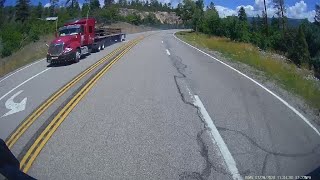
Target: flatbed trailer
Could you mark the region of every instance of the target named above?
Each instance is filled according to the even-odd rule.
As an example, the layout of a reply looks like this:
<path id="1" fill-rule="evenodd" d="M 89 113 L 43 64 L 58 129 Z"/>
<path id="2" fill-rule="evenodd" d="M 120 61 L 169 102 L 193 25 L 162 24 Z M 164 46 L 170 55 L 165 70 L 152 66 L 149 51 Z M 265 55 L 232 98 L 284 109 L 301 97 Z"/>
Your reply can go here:
<path id="1" fill-rule="evenodd" d="M 92 49 L 93 52 L 99 51 L 104 49 L 105 47 L 110 45 L 114 43 L 124 41 L 126 37 L 126 34 L 122 32 L 120 28 L 96 28 L 95 35 L 95 37 Z"/>

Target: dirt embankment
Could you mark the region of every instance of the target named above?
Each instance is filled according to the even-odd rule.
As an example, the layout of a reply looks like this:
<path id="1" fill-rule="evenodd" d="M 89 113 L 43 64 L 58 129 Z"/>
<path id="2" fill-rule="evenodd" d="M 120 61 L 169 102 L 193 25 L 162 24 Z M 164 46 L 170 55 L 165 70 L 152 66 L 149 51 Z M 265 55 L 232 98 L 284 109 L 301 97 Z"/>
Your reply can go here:
<path id="1" fill-rule="evenodd" d="M 121 28 L 123 33 L 130 34 L 144 32 L 148 31 L 157 30 L 154 28 L 141 25 L 139 26 L 133 25 L 129 23 L 123 22 L 117 22 L 119 23 L 114 23 L 108 26 L 108 27 L 115 28 Z"/>
<path id="2" fill-rule="evenodd" d="M 154 14 L 157 19 L 158 20 L 163 24 L 168 24 L 172 25 L 177 24 L 182 24 L 182 21 L 179 16 L 177 16 L 175 12 L 165 12 L 159 11 L 153 12 L 139 11 L 135 9 L 131 9 L 121 8 L 120 7 L 119 12 L 121 16 L 126 16 L 130 15 L 135 14 L 139 15 L 141 18 L 142 19 L 146 18 L 149 14 Z"/>

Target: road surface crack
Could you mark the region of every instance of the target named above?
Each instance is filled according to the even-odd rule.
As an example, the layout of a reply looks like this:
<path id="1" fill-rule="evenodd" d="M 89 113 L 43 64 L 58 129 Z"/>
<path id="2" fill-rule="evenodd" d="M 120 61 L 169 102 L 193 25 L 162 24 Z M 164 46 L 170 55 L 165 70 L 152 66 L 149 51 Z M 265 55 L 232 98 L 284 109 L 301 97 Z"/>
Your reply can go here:
<path id="1" fill-rule="evenodd" d="M 310 151 L 306 153 L 287 153 L 277 152 L 269 150 L 266 148 L 262 146 L 256 142 L 250 137 L 246 134 L 240 131 L 236 130 L 234 130 L 222 127 L 218 127 L 216 128 L 220 131 L 229 132 L 233 132 L 238 134 L 244 137 L 253 145 L 263 151 L 271 155 L 285 157 L 300 157 L 307 156 L 311 154 L 316 153 L 319 151 L 320 151 L 320 144 L 319 144 L 316 146 Z M 267 159 L 266 157 L 265 159 Z"/>
<path id="2" fill-rule="evenodd" d="M 203 126 L 202 130 L 198 132 L 196 137 L 197 143 L 200 149 L 200 154 L 204 159 L 205 162 L 203 170 L 200 172 L 184 172 L 179 175 L 179 179 L 182 180 L 192 179 L 197 180 L 204 180 L 209 178 L 213 170 L 217 172 L 227 176 L 232 177 L 232 176 L 224 166 L 215 159 L 221 158 L 215 153 L 212 141 L 208 140 L 210 137 L 210 133 L 211 129 L 207 127 L 207 125 L 201 114 L 200 110 L 198 106 L 194 105 L 194 98 L 188 86 L 186 78 L 185 71 L 188 65 L 183 64 L 181 58 L 171 54 L 170 58 L 174 66 L 178 73 L 178 75 L 174 75 L 174 81 L 182 101 L 186 104 L 191 106 L 197 110 L 197 115 L 200 119 Z"/>

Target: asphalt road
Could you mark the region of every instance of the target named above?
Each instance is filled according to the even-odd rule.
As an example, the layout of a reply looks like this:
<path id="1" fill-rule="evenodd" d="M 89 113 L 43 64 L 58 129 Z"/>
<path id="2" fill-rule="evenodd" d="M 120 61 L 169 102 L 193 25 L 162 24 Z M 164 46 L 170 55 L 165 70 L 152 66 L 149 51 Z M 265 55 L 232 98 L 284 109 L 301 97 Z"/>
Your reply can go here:
<path id="1" fill-rule="evenodd" d="M 128 35 L 127 42 L 141 35 L 146 37 L 124 55 L 97 83 L 75 107 L 55 132 L 34 162 L 28 174 L 39 179 L 245 179 L 245 176 L 273 175 L 278 176 L 293 176 L 304 175 L 320 166 L 320 136 L 295 112 L 274 96 L 247 78 L 203 53 L 179 41 L 173 36 L 174 30 Z M 76 64 L 56 67 L 47 67 L 46 61 L 41 61 L 16 73 L 5 79 L 0 80 L 0 137 L 6 139 L 39 105 L 70 80 L 113 50 L 126 43 L 122 42 L 110 46 L 101 52 L 92 54 Z M 51 116 L 80 85 L 68 92 L 39 118 L 13 146 L 12 151 L 20 159 L 39 133 L 48 122 Z M 22 102 L 27 97 L 25 108 L 20 107 L 21 111 L 5 116 L 9 111 L 10 97 L 15 103 Z M 318 130 L 319 126 L 313 125 Z"/>

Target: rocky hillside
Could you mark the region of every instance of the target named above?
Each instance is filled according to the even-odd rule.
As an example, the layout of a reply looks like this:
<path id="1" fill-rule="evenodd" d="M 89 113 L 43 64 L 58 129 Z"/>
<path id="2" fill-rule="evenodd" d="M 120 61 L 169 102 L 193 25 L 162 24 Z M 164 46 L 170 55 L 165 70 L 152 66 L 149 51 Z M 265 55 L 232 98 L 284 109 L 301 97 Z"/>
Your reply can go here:
<path id="1" fill-rule="evenodd" d="M 121 8 L 120 7 L 119 12 L 121 16 L 126 16 L 130 15 L 135 14 L 139 15 L 141 18 L 142 19 L 146 18 L 150 13 L 154 14 L 157 19 L 158 20 L 163 24 L 182 24 L 182 21 L 179 16 L 177 16 L 175 12 L 163 12 L 161 11 L 153 12 L 139 11 L 135 9 L 131 9 Z"/>

